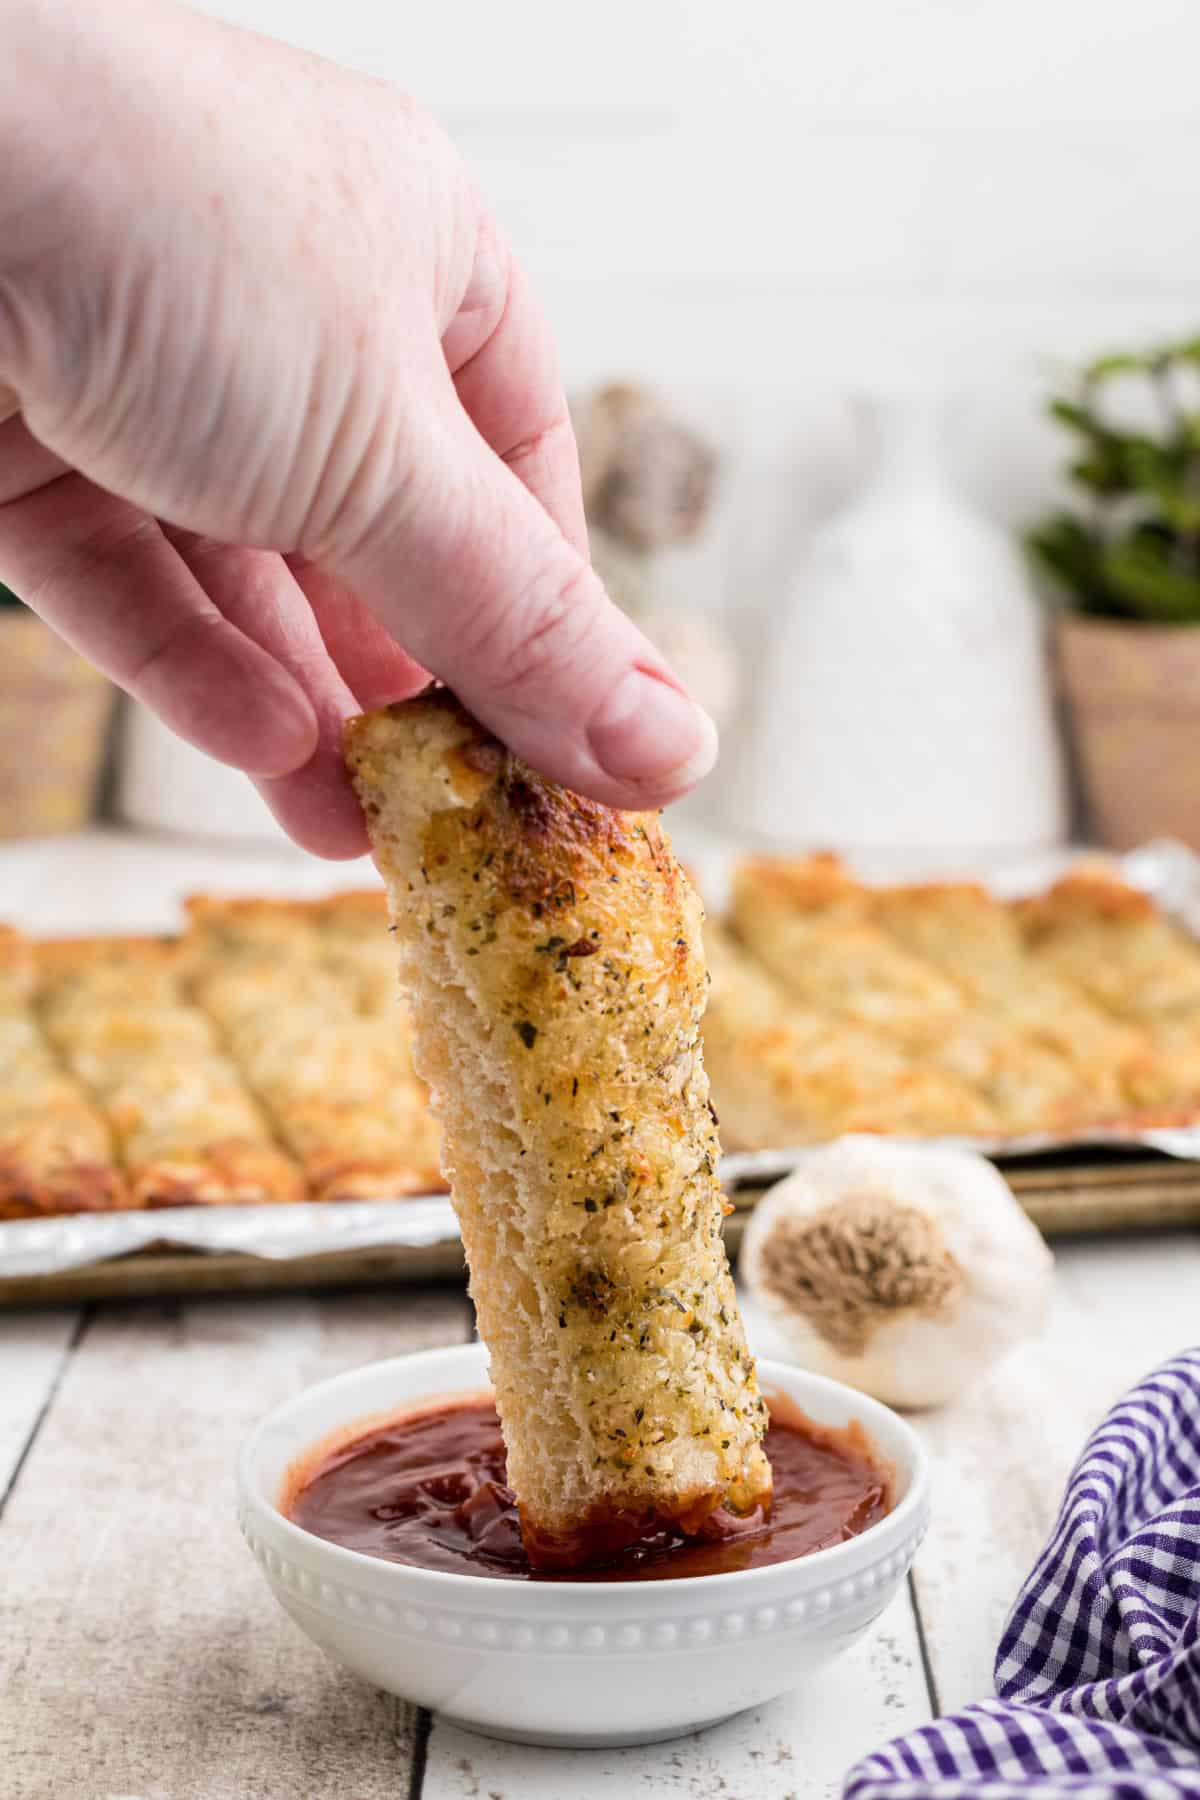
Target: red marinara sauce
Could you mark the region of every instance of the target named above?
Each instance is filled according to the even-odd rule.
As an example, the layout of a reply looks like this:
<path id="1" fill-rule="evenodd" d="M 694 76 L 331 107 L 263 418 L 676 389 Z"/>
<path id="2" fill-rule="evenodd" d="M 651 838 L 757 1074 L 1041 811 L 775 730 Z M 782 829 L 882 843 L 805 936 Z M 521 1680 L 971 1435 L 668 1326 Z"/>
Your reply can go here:
<path id="1" fill-rule="evenodd" d="M 721 1509 L 694 1536 L 667 1525 L 616 1553 L 602 1566 L 553 1571 L 532 1568 L 523 1546 L 515 1497 L 506 1484 L 506 1455 L 495 1405 L 488 1399 L 471 1400 L 387 1420 L 302 1467 L 289 1483 L 282 1509 L 293 1522 L 317 1536 L 372 1557 L 428 1569 L 518 1580 L 651 1580 L 725 1573 L 793 1559 L 856 1536 L 885 1516 L 891 1507 L 891 1474 L 858 1425 L 837 1431 L 816 1425 L 786 1402 L 773 1402 L 765 1447 L 773 1469 L 774 1490 L 770 1513 L 741 1518 Z"/>

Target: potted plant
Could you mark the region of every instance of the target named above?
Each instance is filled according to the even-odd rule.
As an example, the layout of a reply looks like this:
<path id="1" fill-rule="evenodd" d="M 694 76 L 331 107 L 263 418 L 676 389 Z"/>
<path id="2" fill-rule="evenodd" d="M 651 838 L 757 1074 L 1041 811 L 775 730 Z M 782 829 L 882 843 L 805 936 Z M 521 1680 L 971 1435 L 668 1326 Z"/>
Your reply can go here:
<path id="1" fill-rule="evenodd" d="M 1157 836 L 1172 836 L 1200 848 L 1200 414 L 1200 338 L 1141 353 L 1104 356 L 1084 369 L 1073 392 L 1052 397 L 1048 410 L 1075 442 L 1069 472 L 1079 502 L 1047 518 L 1029 535 L 1030 548 L 1065 600 L 1058 624 L 1059 668 L 1094 836 L 1120 850 Z"/>
<path id="2" fill-rule="evenodd" d="M 78 828 L 92 815 L 105 753 L 114 695 L 111 685 L 17 600 L 10 590 L 0 585 L 0 839 L 60 832 Z"/>

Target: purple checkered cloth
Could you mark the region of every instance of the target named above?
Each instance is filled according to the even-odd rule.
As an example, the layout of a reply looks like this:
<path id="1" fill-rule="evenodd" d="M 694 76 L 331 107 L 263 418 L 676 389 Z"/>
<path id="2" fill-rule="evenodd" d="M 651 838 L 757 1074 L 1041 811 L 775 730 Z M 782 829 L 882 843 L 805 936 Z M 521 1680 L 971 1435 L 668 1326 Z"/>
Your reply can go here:
<path id="1" fill-rule="evenodd" d="M 1200 1800 L 1200 1348 L 1183 1353 L 1143 1380 L 1115 1407 L 1091 1439 L 1070 1479 L 1055 1531 L 1016 1601 L 1000 1643 L 996 1665 L 996 1697 L 901 1737 L 857 1765 L 847 1778 L 844 1800 L 1066 1800 Z"/>

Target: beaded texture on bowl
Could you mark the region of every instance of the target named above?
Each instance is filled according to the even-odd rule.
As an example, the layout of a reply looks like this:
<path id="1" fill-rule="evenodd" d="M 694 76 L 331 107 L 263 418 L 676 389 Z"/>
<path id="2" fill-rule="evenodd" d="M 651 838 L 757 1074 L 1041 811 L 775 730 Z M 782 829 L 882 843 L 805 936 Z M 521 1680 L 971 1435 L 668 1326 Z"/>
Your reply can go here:
<path id="1" fill-rule="evenodd" d="M 606 1622 L 558 1620 L 544 1627 L 516 1624 L 488 1614 L 400 1607 L 366 1596 L 357 1589 L 316 1577 L 257 1537 L 243 1508 L 238 1520 L 249 1548 L 271 1582 L 292 1593 L 313 1611 L 415 1636 L 434 1633 L 449 1641 L 468 1641 L 474 1646 L 502 1654 L 531 1649 L 591 1653 L 622 1649 L 674 1651 L 686 1643 L 701 1645 L 792 1629 L 809 1620 L 824 1626 L 890 1589 L 907 1574 L 928 1524 L 927 1507 L 904 1545 L 852 1575 L 779 1604 L 698 1614 L 678 1622 L 657 1621 L 641 1616 Z"/>
<path id="2" fill-rule="evenodd" d="M 563 1746 L 639 1744 L 701 1728 L 802 1683 L 868 1629 L 898 1591 L 928 1523 L 926 1456 L 913 1430 L 886 1408 L 836 1382 L 780 1364 L 761 1364 L 764 1392 L 782 1394 L 818 1423 L 840 1428 L 857 1419 L 896 1471 L 899 1499 L 893 1511 L 858 1537 L 798 1559 L 719 1575 L 632 1583 L 532 1583 L 445 1573 L 364 1557 L 302 1530 L 281 1514 L 277 1501 L 289 1470 L 313 1445 L 354 1422 L 431 1400 L 478 1393 L 486 1383 L 486 1353 L 477 1344 L 417 1354 L 350 1372 L 307 1391 L 264 1421 L 243 1451 L 238 1471 L 241 1529 L 275 1596 L 297 1625 L 330 1656 L 373 1684 L 485 1734 Z"/>

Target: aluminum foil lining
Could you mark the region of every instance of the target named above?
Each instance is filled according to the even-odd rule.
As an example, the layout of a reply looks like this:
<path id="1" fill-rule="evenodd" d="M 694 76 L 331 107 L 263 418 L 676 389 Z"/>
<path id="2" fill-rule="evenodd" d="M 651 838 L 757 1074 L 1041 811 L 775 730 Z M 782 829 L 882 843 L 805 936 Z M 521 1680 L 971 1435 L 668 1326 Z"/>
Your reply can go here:
<path id="1" fill-rule="evenodd" d="M 0 1277 L 33 1277 L 75 1269 L 154 1246 L 199 1251 L 249 1254 L 277 1260 L 383 1246 L 418 1248 L 456 1240 L 458 1224 L 447 1196 L 440 1194 L 387 1201 L 175 1208 L 0 1223 Z"/>
<path id="2" fill-rule="evenodd" d="M 244 1207 L 181 1208 L 0 1223 L 0 1278 L 32 1277 L 68 1271 L 156 1245 L 203 1252 L 234 1252 L 278 1260 L 375 1247 L 419 1248 L 454 1242 L 459 1234 L 452 1206 L 444 1193 L 393 1200 Z M 919 1141 L 968 1148 L 1004 1161 L 1071 1149 L 1152 1150 L 1180 1159 L 1200 1160 L 1200 1122 L 1195 1126 L 1142 1129 L 1099 1127 L 1063 1135 L 1041 1134 L 1018 1138 L 955 1137 Z M 1200 939 L 1200 857 L 1178 843 L 1159 841 L 1113 861 L 1124 879 L 1149 895 L 1177 922 Z M 722 1159 L 721 1176 L 728 1191 L 761 1187 L 797 1169 L 816 1147 L 810 1146 L 730 1153 Z M 1010 871 L 990 884 L 1004 899 L 1039 890 L 1077 859 L 1068 857 L 1031 869 Z"/>

